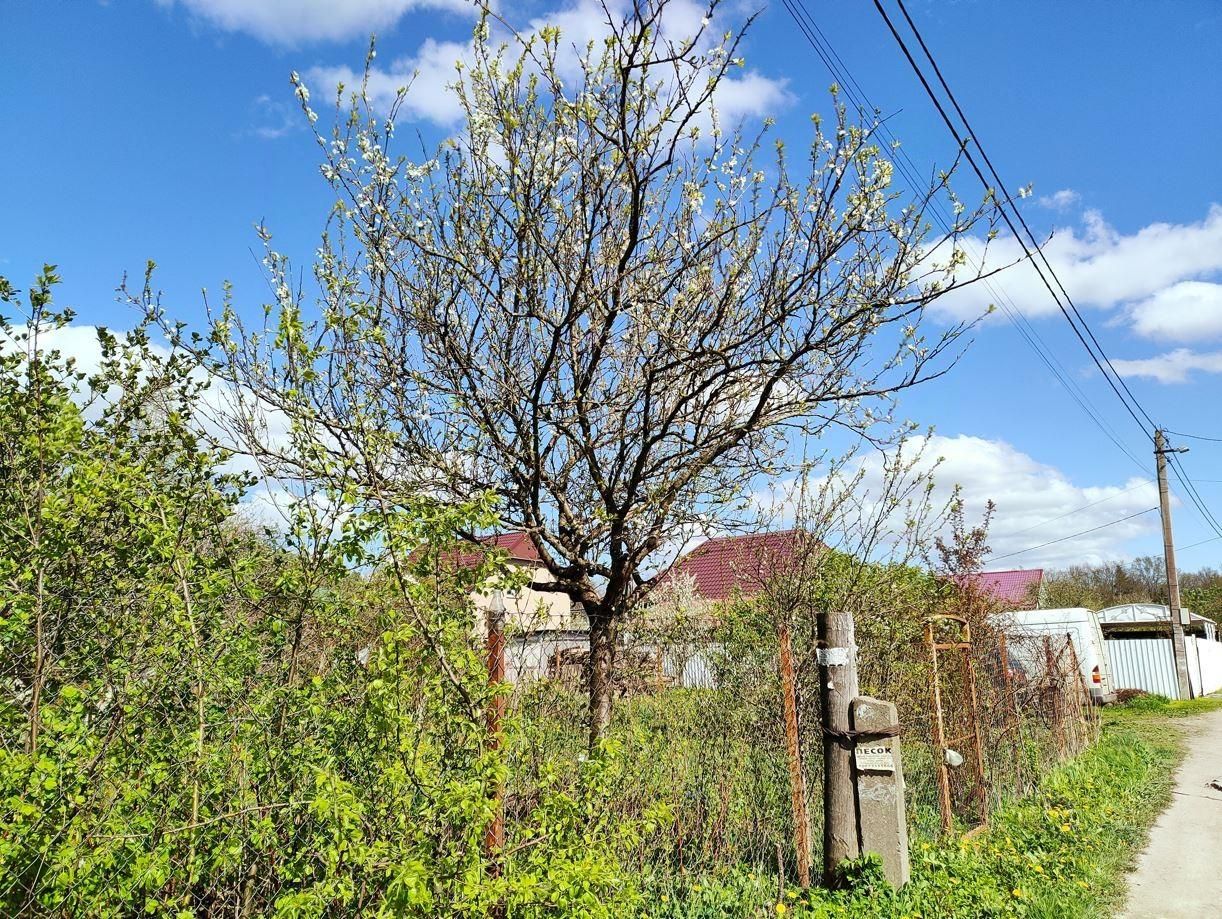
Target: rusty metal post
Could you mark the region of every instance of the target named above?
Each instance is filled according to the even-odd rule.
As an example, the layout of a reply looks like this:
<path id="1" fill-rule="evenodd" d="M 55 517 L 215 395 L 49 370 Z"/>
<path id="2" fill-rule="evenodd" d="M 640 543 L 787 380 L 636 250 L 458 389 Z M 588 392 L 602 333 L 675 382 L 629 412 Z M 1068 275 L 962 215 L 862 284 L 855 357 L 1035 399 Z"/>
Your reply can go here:
<path id="1" fill-rule="evenodd" d="M 502 686 L 505 679 L 505 646 L 504 623 L 506 611 L 502 591 L 494 591 L 486 616 L 487 633 L 486 642 L 488 683 L 493 693 L 487 712 L 488 748 L 493 751 L 499 750 L 501 745 L 501 725 L 505 713 L 506 701 Z M 504 788 L 499 782 L 493 793 L 494 814 L 485 834 L 485 856 L 488 862 L 490 877 L 499 877 L 503 869 L 502 854 L 504 847 Z"/>
<path id="2" fill-rule="evenodd" d="M 964 621 L 962 640 L 969 699 L 969 713 L 972 723 L 972 737 L 974 746 L 976 790 L 981 823 L 988 823 L 988 809 L 987 786 L 984 769 L 983 754 L 976 686 L 975 669 L 970 625 Z"/>
<path id="3" fill-rule="evenodd" d="M 799 881 L 802 888 L 809 888 L 811 863 L 809 820 L 808 816 L 805 779 L 800 750 L 796 687 L 793 663 L 791 633 L 787 622 L 782 622 L 778 633 L 781 683 L 786 741 L 786 750 L 790 775 L 792 813 L 794 828 L 794 842 Z"/>
<path id="4" fill-rule="evenodd" d="M 1011 740 L 1012 754 L 1017 786 L 1021 789 L 1024 785 L 1020 738 L 1020 725 L 1017 700 L 1011 676 L 1007 637 L 1004 631 L 998 634 L 998 649 L 1001 661 L 1003 692 L 1005 696 L 1003 703 L 1004 716 L 1006 720 Z"/>
<path id="5" fill-rule="evenodd" d="M 1051 708 L 1054 741 L 1056 745 L 1057 759 L 1063 759 L 1065 754 L 1065 744 L 1063 718 L 1061 710 L 1060 697 L 1060 681 L 1056 663 L 1052 652 L 1051 637 L 1046 635 L 1042 639 L 1045 652 L 1045 680 L 1047 688 L 1046 692 Z"/>
<path id="6" fill-rule="evenodd" d="M 1073 672 L 1078 676 L 1077 683 L 1079 690 L 1079 710 L 1083 739 L 1083 748 L 1090 746 L 1095 742 L 1095 709 L 1086 678 L 1081 671 L 1081 665 L 1070 635 L 1066 635 L 1066 648 L 1069 652 Z"/>
<path id="7" fill-rule="evenodd" d="M 931 729 L 939 791 L 939 800 L 943 832 L 950 833 L 953 823 L 948 767 L 946 761 L 946 753 L 937 646 L 934 633 L 934 620 L 930 619 L 925 626 L 925 632 L 931 663 L 931 693 L 933 713 Z"/>

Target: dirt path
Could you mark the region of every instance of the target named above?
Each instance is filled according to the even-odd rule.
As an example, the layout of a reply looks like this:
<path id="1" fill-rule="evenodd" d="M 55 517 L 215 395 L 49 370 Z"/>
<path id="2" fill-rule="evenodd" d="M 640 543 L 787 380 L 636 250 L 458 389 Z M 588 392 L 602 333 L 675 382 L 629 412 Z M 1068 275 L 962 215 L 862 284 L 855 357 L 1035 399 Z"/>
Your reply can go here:
<path id="1" fill-rule="evenodd" d="M 1218 863 L 1222 850 L 1222 791 L 1209 783 L 1216 781 L 1222 786 L 1222 709 L 1185 722 L 1188 753 L 1177 774 L 1173 801 L 1154 826 L 1149 842 L 1129 880 L 1130 893 L 1124 916 L 1128 919 L 1181 919 L 1222 916 L 1222 872 Z"/>

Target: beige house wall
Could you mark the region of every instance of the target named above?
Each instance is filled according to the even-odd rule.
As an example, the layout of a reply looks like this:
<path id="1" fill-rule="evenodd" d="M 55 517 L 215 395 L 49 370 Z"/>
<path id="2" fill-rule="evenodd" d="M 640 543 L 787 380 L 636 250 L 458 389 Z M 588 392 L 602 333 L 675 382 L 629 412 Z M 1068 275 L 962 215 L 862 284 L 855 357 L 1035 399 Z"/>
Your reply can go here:
<path id="1" fill-rule="evenodd" d="M 506 609 L 505 629 L 508 634 L 544 630 L 586 629 L 587 624 L 583 615 L 573 613 L 572 603 L 568 595 L 560 592 L 542 591 L 528 586 L 504 590 L 503 597 Z M 486 612 L 490 609 L 495 591 L 493 588 L 472 594 L 472 599 L 478 613 L 478 627 L 482 633 L 486 627 Z M 546 583 L 553 580 L 545 568 L 530 569 L 531 583 Z M 525 565 L 513 563 L 518 570 L 526 569 Z"/>

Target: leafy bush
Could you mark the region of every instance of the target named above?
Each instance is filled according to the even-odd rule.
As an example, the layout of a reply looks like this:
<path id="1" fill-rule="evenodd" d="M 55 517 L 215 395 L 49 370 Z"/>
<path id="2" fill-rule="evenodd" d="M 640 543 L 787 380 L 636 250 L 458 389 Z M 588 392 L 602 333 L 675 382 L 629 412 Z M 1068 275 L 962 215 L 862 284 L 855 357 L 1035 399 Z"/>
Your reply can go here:
<path id="1" fill-rule="evenodd" d="M 483 916 L 498 902 L 522 917 L 552 915 L 564 903 L 593 916 L 629 911 L 634 895 L 617 855 L 657 825 L 653 812 L 619 820 L 604 805 L 617 775 L 617 751 L 609 746 L 568 778 L 546 769 L 531 806 L 510 828 L 502 871 L 493 871 L 483 845 L 517 726 L 509 722 L 503 744 L 490 744 L 486 710 L 492 697 L 469 598 L 473 586 L 499 569 L 496 560 L 459 572 L 446 564 L 459 533 L 493 525 L 492 503 L 482 495 L 456 506 L 426 500 L 389 507 L 310 487 L 285 500 L 286 530 L 262 534 L 235 515 L 250 480 L 201 439 L 198 424 L 208 392 L 206 377 L 179 352 L 165 357 L 139 329 L 121 339 L 103 333 L 103 366 L 91 380 L 48 346 L 48 334 L 71 318 L 50 308 L 55 274 L 49 268 L 31 293 L 23 323 L 4 321 L 0 368 L 0 416 L 7 420 L 0 456 L 0 583 L 0 909 L 6 915 Z M 16 291 L 0 282 L 0 300 L 20 309 Z"/>

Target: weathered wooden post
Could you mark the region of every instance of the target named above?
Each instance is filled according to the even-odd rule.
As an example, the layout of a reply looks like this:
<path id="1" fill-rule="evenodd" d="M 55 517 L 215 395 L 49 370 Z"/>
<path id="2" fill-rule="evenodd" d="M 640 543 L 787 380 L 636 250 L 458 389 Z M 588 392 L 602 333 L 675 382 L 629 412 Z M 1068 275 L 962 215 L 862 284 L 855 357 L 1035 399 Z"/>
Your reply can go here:
<path id="1" fill-rule="evenodd" d="M 881 858 L 885 877 L 892 886 L 900 888 L 910 880 L 910 873 L 904 785 L 897 710 L 893 703 L 862 696 L 851 703 L 851 716 L 855 738 L 854 759 L 860 845 L 862 853 L 875 853 Z"/>
<path id="2" fill-rule="evenodd" d="M 860 853 L 853 776 L 851 730 L 849 706 L 858 693 L 854 624 L 851 612 L 830 610 L 817 616 L 818 643 L 816 654 L 819 672 L 822 716 L 824 764 L 823 851 L 824 882 L 830 886 L 837 882 L 837 872 L 842 862 L 858 857 Z"/>

